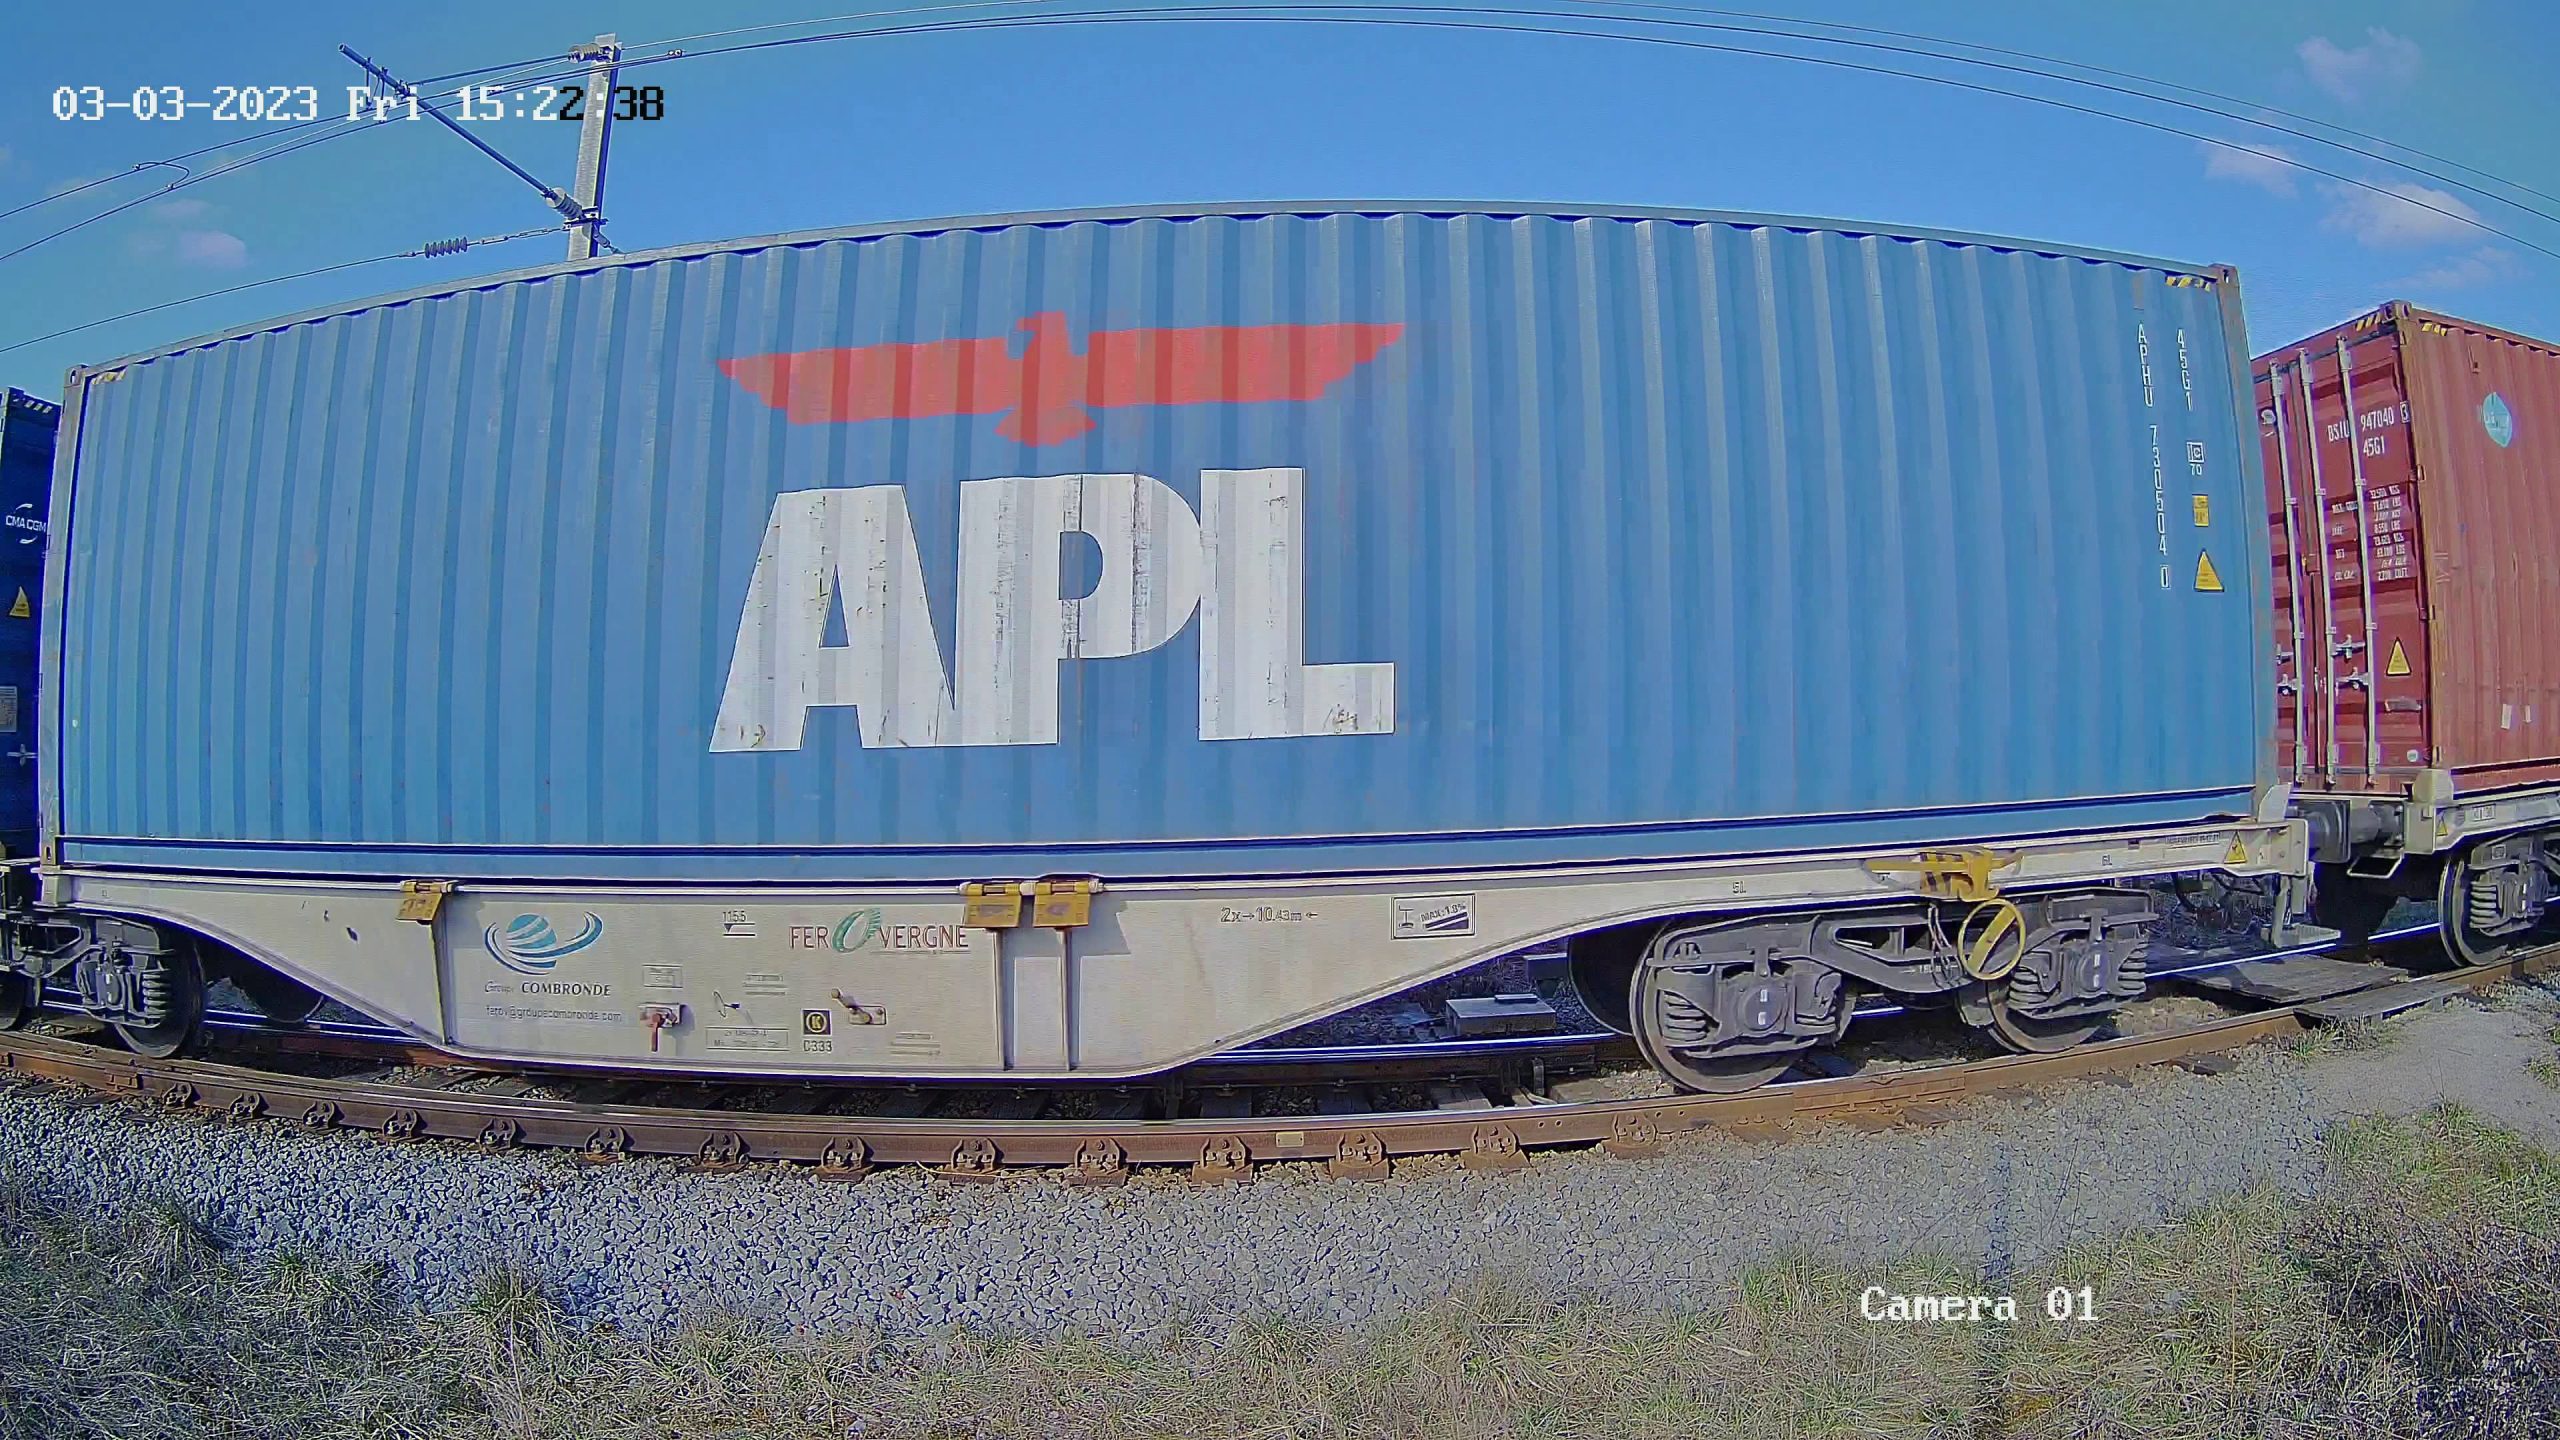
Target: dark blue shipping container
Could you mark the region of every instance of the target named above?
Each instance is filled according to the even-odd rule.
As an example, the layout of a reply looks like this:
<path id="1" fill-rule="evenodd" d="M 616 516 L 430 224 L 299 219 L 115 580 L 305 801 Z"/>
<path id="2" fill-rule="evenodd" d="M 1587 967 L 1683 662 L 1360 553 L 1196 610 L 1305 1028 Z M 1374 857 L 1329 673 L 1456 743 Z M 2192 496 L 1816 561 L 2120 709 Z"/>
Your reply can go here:
<path id="1" fill-rule="evenodd" d="M 747 240 L 504 275 L 239 329 L 80 375 L 60 593 L 59 830 L 66 863 L 391 875 L 944 880 L 1009 874 L 1236 875 L 1711 856 L 2165 824 L 2244 814 L 2272 769 L 2267 560 L 2229 272 L 2066 247 L 1785 218 L 1689 213 L 1320 206 L 994 218 Z"/>
<path id="2" fill-rule="evenodd" d="M 36 752 L 39 643 L 47 516 L 60 407 L 12 388 L 0 392 L 0 608 L 0 690 L 0 853 L 15 858 L 34 854 L 39 836 Z"/>

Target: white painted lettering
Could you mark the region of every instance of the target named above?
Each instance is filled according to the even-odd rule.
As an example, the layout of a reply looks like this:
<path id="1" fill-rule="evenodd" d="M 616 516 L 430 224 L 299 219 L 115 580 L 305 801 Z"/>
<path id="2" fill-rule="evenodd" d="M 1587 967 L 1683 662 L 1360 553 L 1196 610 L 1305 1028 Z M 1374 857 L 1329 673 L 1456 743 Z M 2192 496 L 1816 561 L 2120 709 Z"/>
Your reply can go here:
<path id="1" fill-rule="evenodd" d="M 1200 655 L 1200 736 L 1208 740 L 1393 733 L 1394 725 L 1394 666 L 1388 663 L 1308 664 L 1304 662 L 1304 516 L 1298 497 L 1298 469 L 1203 472 L 1201 534 L 1208 585 L 1202 604 Z"/>
<path id="2" fill-rule="evenodd" d="M 960 626 L 958 640 L 960 743 L 968 745 L 1050 744 L 1058 741 L 1060 661 L 1133 655 L 1163 645 L 1189 621 L 1199 598 L 1200 528 L 1188 504 L 1162 482 L 1140 475 L 1069 475 L 965 482 L 961 487 Z M 1062 599 L 1061 538 L 1074 532 L 1092 537 L 1102 553 L 1101 576 L 1089 595 Z"/>
<path id="3" fill-rule="evenodd" d="M 936 746 L 954 743 L 959 734 L 902 488 L 878 487 L 790 492 L 777 496 L 742 610 L 732 661 L 709 747 L 713 751 L 797 750 L 802 745 L 807 713 L 814 706 L 851 706 L 857 711 L 861 744 L 867 748 Z M 842 600 L 847 645 L 824 644 L 831 611 Z"/>
<path id="4" fill-rule="evenodd" d="M 745 600 L 709 749 L 717 752 L 801 749 L 811 708 L 852 707 L 864 748 L 1053 744 L 1059 739 L 1062 663 L 1131 656 L 1164 646 L 1199 613 L 1200 738 L 1214 740 L 1393 733 L 1395 720 L 1394 665 L 1386 662 L 1306 663 L 1305 525 L 1298 469 L 1203 472 L 1200 514 L 1160 480 L 1128 473 L 971 480 L 960 487 L 959 598 L 954 673 L 946 675 L 903 489 L 895 486 L 792 492 L 776 497 Z M 1102 560 L 1092 588 L 1066 598 L 1061 543 L 1070 534 L 1091 537 Z M 840 603 L 846 643 L 825 643 Z"/>

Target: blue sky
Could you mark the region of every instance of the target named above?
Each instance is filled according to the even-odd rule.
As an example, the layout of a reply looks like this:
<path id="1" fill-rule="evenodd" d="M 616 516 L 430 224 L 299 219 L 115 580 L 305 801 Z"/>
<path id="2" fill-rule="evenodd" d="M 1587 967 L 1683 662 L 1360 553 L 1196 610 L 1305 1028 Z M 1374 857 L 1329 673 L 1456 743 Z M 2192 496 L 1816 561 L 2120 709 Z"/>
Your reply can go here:
<path id="1" fill-rule="evenodd" d="M 2262 350 L 2396 296 L 2542 336 L 2560 337 L 2560 262 L 2424 210 L 2229 149 L 1998 97 L 1770 59 L 1528 35 L 1226 24 L 1057 28 L 856 41 L 665 63 L 646 77 L 665 89 L 665 119 L 618 127 L 607 209 L 624 250 L 759 233 L 961 213 L 1228 199 L 1450 198 L 1762 210 L 1982 231 L 2241 266 L 2254 344 Z M 2537 0 L 1930 4 L 1760 1 L 1802 17 L 1878 25 L 2044 52 L 2225 92 L 2386 136 L 2560 196 L 2560 6 Z M 49 109 L 55 85 L 99 84 L 112 97 L 141 85 L 314 84 L 336 106 L 355 71 L 334 52 L 343 41 L 412 76 L 553 53 L 608 29 L 629 43 L 842 11 L 842 0 L 767 6 L 517 0 L 392 7 L 272 3 L 252 8 L 141 0 L 113 10 L 54 4 L 12 17 L 9 95 L 0 105 L 0 211 L 80 181 L 264 127 L 211 120 L 57 122 Z M 430 121 L 387 124 L 182 191 L 0 263 L 0 346 L 139 305 L 457 236 L 511 232 L 551 218 L 534 194 Z M 0 383 L 57 395 L 64 369 L 278 313 L 559 258 L 562 241 L 548 236 L 452 258 L 406 260 L 270 287 L 0 353 Z M 2221 123 L 2144 111 L 2388 185 L 2425 184 L 2434 199 L 2560 251 L 2560 227 L 2373 163 Z M 557 184 L 571 173 L 576 126 L 510 117 L 478 132 Z M 0 220 L 0 251 L 164 183 L 160 170 Z"/>

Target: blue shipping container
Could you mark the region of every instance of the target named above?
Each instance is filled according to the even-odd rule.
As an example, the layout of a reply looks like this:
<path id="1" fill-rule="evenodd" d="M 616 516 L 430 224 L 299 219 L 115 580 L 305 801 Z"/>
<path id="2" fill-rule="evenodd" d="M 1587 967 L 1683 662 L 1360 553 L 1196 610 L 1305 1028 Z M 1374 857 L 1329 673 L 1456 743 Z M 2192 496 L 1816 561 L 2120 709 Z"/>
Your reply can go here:
<path id="1" fill-rule="evenodd" d="M 1268 207 L 995 218 L 758 239 L 526 271 L 219 334 L 78 376 L 54 622 L 56 825 L 68 863 L 471 877 L 858 879 L 1257 874 L 1692 856 L 2058 832 L 2242 814 L 2272 765 L 2267 563 L 2229 272 L 2017 242 L 1732 214 Z"/>
<path id="2" fill-rule="evenodd" d="M 39 618 L 43 586 L 46 522 L 60 406 L 13 389 L 0 390 L 0 853 L 14 858 L 34 855 L 39 837 L 37 753 L 40 633 Z"/>

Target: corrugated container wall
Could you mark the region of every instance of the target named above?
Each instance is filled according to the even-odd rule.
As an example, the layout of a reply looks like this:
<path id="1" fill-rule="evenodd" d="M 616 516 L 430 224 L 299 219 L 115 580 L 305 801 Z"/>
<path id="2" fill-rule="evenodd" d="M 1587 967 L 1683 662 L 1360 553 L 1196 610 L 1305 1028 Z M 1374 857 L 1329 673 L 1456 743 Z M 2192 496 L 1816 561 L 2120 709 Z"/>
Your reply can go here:
<path id="1" fill-rule="evenodd" d="M 462 875 L 966 878 L 1031 873 L 1232 874 L 1717 854 L 2170 822 L 2243 811 L 2269 764 L 2264 560 L 2228 280 L 2157 262 L 1741 216 L 1267 211 L 1041 217 L 761 240 L 527 273 L 215 337 L 85 376 L 69 494 L 59 819 L 66 861 Z"/>
<path id="2" fill-rule="evenodd" d="M 40 834 L 37 761 L 40 606 L 43 590 L 46 521 L 60 406 L 13 389 L 0 390 L 0 852 L 16 858 L 35 854 Z"/>
<path id="3" fill-rule="evenodd" d="M 2452 770 L 2464 791 L 2560 778 L 2560 526 L 2560 348 L 2397 303 L 2262 357 L 2254 365 L 2274 533 L 2278 644 L 2284 687 L 2278 714 L 2280 764 L 2308 789 L 2399 792 L 2423 769 Z"/>

